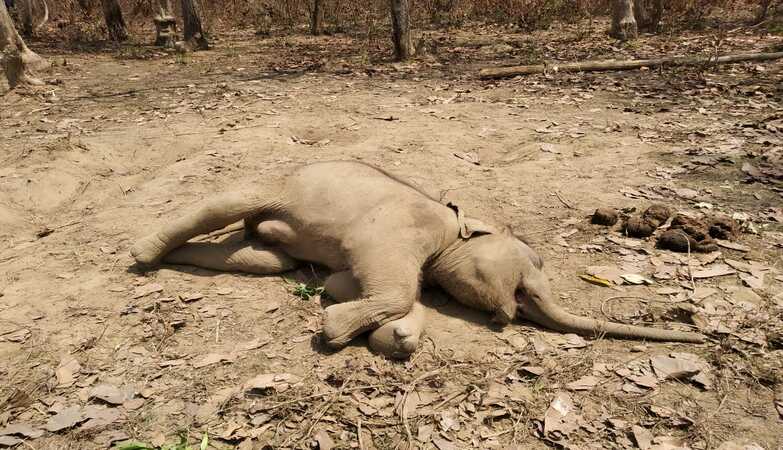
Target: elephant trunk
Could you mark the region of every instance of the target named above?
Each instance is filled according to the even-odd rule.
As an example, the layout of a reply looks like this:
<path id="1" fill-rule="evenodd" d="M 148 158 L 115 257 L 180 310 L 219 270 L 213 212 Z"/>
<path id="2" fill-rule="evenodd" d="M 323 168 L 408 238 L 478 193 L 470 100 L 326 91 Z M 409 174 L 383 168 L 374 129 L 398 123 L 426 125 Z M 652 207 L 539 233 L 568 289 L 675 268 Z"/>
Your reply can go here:
<path id="1" fill-rule="evenodd" d="M 519 306 L 524 317 L 538 324 L 556 331 L 592 336 L 601 335 L 618 338 L 635 339 L 643 339 L 657 341 L 700 343 L 704 342 L 704 336 L 698 333 L 660 329 L 616 323 L 575 315 L 568 312 L 550 298 L 534 296 L 526 301 L 520 301 Z"/>

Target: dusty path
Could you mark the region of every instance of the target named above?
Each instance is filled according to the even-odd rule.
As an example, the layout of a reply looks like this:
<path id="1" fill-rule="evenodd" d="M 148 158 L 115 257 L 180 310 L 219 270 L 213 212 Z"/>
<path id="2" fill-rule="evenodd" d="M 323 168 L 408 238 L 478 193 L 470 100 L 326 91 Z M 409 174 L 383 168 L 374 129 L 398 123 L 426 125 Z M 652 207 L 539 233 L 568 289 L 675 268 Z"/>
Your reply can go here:
<path id="1" fill-rule="evenodd" d="M 738 66 L 699 77 L 690 72 L 603 74 L 479 83 L 433 63 L 343 74 L 343 68 L 278 74 L 263 69 L 272 55 L 238 57 L 232 48 L 252 45 L 241 38 L 180 64 L 171 56 L 136 61 L 105 55 L 71 54 L 55 74 L 65 82 L 29 96 L 7 95 L 0 103 L 0 425 L 26 423 L 39 430 L 55 417 L 71 425 L 30 441 L 34 448 L 105 448 L 111 440 L 130 437 L 158 444 L 175 441 L 179 429 L 197 436 L 208 430 L 216 448 L 307 447 L 311 440 L 356 448 L 360 422 L 364 448 L 394 448 L 411 437 L 427 448 L 546 448 L 546 440 L 580 448 L 675 448 L 674 441 L 696 448 L 717 448 L 722 442 L 749 439 L 770 450 L 783 443 L 781 320 L 783 281 L 780 178 L 748 184 L 742 163 L 769 169 L 782 160 L 781 64 Z M 242 276 L 171 266 L 149 273 L 136 272 L 126 251 L 133 241 L 172 214 L 215 192 L 263 183 L 296 164 L 329 159 L 360 159 L 403 176 L 433 193 L 459 202 L 473 214 L 507 222 L 542 253 L 560 300 L 575 312 L 600 316 L 602 301 L 613 296 L 634 296 L 656 301 L 613 300 L 605 312 L 628 321 L 660 321 L 695 316 L 723 330 L 704 346 L 584 340 L 516 324 L 499 331 L 491 328 L 485 315 L 463 311 L 437 291 L 424 296 L 433 309 L 425 347 L 408 363 L 388 362 L 370 353 L 362 342 L 330 355 L 318 343 L 321 304 L 294 296 L 296 283 L 323 281 L 319 270 L 300 270 L 287 278 Z M 588 215 L 598 206 L 645 208 L 655 199 L 691 213 L 708 203 L 718 212 L 746 214 L 758 234 L 743 233 L 738 241 L 750 251 L 721 249 L 721 253 L 690 259 L 588 224 Z M 654 279 L 655 285 L 599 287 L 579 279 L 589 266 L 616 267 Z M 744 286 L 738 274 L 692 280 L 691 273 L 725 265 L 727 260 L 744 263 L 739 274 L 764 276 L 760 285 Z M 664 381 L 660 366 L 672 352 L 695 354 L 672 358 L 692 369 L 681 381 Z M 258 374 L 271 374 L 260 394 L 245 395 L 243 385 Z M 557 418 L 551 401 L 571 406 L 566 417 Z M 79 418 L 65 417 L 69 407 L 81 408 Z"/>

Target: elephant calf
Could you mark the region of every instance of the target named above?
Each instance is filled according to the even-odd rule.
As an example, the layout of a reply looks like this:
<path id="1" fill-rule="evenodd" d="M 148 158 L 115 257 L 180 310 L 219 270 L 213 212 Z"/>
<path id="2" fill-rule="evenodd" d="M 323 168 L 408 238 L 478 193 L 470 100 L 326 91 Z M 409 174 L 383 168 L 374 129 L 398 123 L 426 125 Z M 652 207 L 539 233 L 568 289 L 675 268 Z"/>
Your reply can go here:
<path id="1" fill-rule="evenodd" d="M 419 302 L 422 281 L 439 286 L 461 303 L 492 313 L 494 321 L 505 325 L 519 316 L 553 330 L 583 334 L 670 341 L 701 342 L 704 337 L 695 333 L 641 327 L 601 321 L 568 313 L 555 303 L 539 255 L 509 232 L 464 216 L 458 208 L 438 202 L 419 190 L 377 168 L 358 162 L 323 162 L 300 167 L 279 184 L 260 186 L 248 192 L 229 193 L 206 202 L 203 206 L 135 243 L 130 252 L 140 265 L 152 265 L 161 261 L 226 271 L 272 274 L 292 270 L 302 261 L 323 264 L 335 272 L 325 282 L 327 292 L 342 302 L 325 308 L 322 333 L 328 346 L 339 349 L 359 334 L 370 331 L 371 346 L 389 356 L 404 357 L 415 351 L 424 321 L 424 309 Z M 243 219 L 249 237 L 240 243 L 187 243 L 190 238 L 217 230 Z"/>

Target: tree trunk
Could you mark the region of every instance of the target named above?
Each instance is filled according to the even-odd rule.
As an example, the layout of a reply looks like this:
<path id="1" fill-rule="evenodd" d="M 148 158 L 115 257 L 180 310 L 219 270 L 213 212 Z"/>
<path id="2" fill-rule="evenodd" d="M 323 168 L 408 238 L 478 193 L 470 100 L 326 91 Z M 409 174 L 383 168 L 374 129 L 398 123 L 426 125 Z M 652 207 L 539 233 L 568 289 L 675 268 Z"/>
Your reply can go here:
<path id="1" fill-rule="evenodd" d="M 203 31 L 201 11 L 199 0 L 181 0 L 184 29 L 184 39 L 188 47 L 193 50 L 205 50 L 209 49 L 209 44 Z"/>
<path id="2" fill-rule="evenodd" d="M 254 34 L 261 36 L 268 36 L 271 34 L 272 24 L 272 9 L 266 0 L 256 0 L 253 4 L 256 33 Z"/>
<path id="3" fill-rule="evenodd" d="M 663 4 L 663 0 L 634 0 L 634 14 L 637 25 L 637 29 L 652 32 L 657 32 L 662 18 L 664 6 Z"/>
<path id="4" fill-rule="evenodd" d="M 11 18 L 5 5 L 5 1 L 0 1 L 0 64 L 8 80 L 9 84 L 12 89 L 20 84 L 42 84 L 42 82 L 33 76 L 32 70 L 43 69 L 49 65 L 46 61 L 28 48 L 14 27 Z"/>
<path id="5" fill-rule="evenodd" d="M 156 12 L 153 21 L 156 28 L 156 36 L 154 45 L 166 48 L 174 48 L 176 40 L 176 21 L 170 10 L 172 10 L 170 0 L 156 0 Z"/>
<path id="6" fill-rule="evenodd" d="M 406 60 L 413 56 L 415 51 L 412 41 L 412 36 L 410 31 L 409 10 L 409 0 L 390 0 L 390 4 L 392 23 L 392 38 L 394 49 L 395 59 L 399 61 Z"/>
<path id="7" fill-rule="evenodd" d="M 21 35 L 28 37 L 32 36 L 34 26 L 33 23 L 33 0 L 17 0 L 16 5 L 18 13 L 19 26 Z"/>
<path id="8" fill-rule="evenodd" d="M 312 35 L 319 35 L 323 33 L 324 7 L 324 0 L 312 0 L 311 7 L 312 7 L 311 12 L 310 30 Z"/>
<path id="9" fill-rule="evenodd" d="M 638 34 L 637 25 L 634 15 L 634 0 L 613 0 L 612 21 L 610 35 L 622 41 L 624 41 L 636 38 Z"/>
<path id="10" fill-rule="evenodd" d="M 122 12 L 117 0 L 102 0 L 102 6 L 109 38 L 114 41 L 121 42 L 128 39 L 128 35 L 125 22 L 123 17 Z"/>

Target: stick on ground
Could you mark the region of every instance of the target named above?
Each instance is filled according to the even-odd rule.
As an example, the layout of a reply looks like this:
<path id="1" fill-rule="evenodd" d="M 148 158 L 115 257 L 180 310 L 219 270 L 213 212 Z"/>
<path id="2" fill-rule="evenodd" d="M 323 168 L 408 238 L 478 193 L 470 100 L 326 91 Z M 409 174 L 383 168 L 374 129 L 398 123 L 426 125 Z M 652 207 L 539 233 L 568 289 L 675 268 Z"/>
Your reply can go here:
<path id="1" fill-rule="evenodd" d="M 610 60 L 588 61 L 576 63 L 527 65 L 495 68 L 483 68 L 478 75 L 483 79 L 493 79 L 548 72 L 580 72 L 622 70 L 632 70 L 644 67 L 667 67 L 709 64 L 713 65 L 752 61 L 765 61 L 783 58 L 783 52 L 775 52 L 773 53 L 740 53 L 715 57 L 709 56 L 666 57 L 653 59 L 631 60 Z"/>

